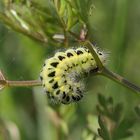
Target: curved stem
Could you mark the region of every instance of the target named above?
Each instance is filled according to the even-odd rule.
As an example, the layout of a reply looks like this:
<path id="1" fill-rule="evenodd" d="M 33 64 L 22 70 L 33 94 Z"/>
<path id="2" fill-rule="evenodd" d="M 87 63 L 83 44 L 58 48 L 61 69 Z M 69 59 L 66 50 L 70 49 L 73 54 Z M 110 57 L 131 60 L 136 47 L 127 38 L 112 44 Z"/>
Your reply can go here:
<path id="1" fill-rule="evenodd" d="M 88 48 L 95 60 L 97 64 L 98 70 L 101 71 L 102 71 L 103 67 L 104 67 L 103 64 L 100 59 L 95 50 L 95 48 L 93 44 L 88 40 L 87 40 L 82 43 Z"/>
<path id="2" fill-rule="evenodd" d="M 95 59 L 95 60 L 97 64 L 98 70 L 97 69 L 97 74 L 100 74 L 111 79 L 111 80 L 115 80 L 113 81 L 117 82 L 122 85 L 126 87 L 135 92 L 140 93 L 140 87 L 139 87 L 132 83 L 127 80 L 123 77 L 118 74 L 115 73 L 109 70 L 105 67 L 103 65 L 95 50 L 94 49 L 94 45 L 88 40 L 87 40 L 84 42 L 85 44 L 88 48 Z"/>
<path id="3" fill-rule="evenodd" d="M 135 92 L 140 94 L 140 87 L 139 87 L 127 80 L 123 77 L 111 71 L 104 67 L 102 70 L 103 71 L 98 74 L 100 74 L 111 79 L 112 80 L 113 80 L 118 83 L 125 86 L 126 87 Z"/>

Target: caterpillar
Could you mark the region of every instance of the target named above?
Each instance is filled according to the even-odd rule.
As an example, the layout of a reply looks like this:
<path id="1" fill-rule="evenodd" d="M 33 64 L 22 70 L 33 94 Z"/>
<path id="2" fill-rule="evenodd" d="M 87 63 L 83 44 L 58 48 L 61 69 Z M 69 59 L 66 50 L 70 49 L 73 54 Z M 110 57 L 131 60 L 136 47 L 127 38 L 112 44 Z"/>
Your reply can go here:
<path id="1" fill-rule="evenodd" d="M 80 80 L 84 77 L 86 77 L 91 70 L 96 70 L 97 66 L 94 57 L 93 57 L 88 49 L 84 47 L 81 47 L 77 48 L 73 48 L 69 49 L 64 52 L 58 52 L 52 57 L 46 60 L 43 66 L 43 68 L 40 74 L 40 78 L 45 91 L 46 92 L 49 99 L 56 103 L 68 104 L 74 102 L 76 102 L 82 99 L 84 94 L 84 84 L 83 80 Z M 100 51 L 99 50 L 99 49 L 94 50 L 96 51 L 103 64 L 106 62 L 106 58 L 104 52 Z"/>

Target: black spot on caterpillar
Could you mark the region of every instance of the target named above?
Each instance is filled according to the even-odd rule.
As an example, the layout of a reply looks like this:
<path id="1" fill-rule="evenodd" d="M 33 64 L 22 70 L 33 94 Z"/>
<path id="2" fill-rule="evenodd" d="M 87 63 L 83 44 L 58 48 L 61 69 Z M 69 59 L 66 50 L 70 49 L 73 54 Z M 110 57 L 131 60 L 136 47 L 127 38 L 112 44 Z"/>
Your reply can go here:
<path id="1" fill-rule="evenodd" d="M 52 72 L 47 75 L 50 77 L 54 77 L 55 75 L 55 71 Z"/>
<path id="2" fill-rule="evenodd" d="M 76 102 L 82 99 L 84 92 L 84 84 L 80 77 L 84 75 L 86 77 L 90 71 L 96 71 L 98 68 L 95 61 L 94 57 L 93 57 L 88 49 L 84 47 L 79 47 L 81 48 L 73 49 L 68 49 L 67 51 L 63 52 L 59 52 L 54 55 L 54 57 L 52 57 L 46 60 L 40 75 L 41 80 L 48 97 L 53 101 L 57 103 L 58 102 L 65 104 L 70 104 L 68 103 Z M 105 54 L 97 49 L 96 51 L 99 57 L 104 64 L 106 62 L 106 58 Z"/>
<path id="3" fill-rule="evenodd" d="M 83 52 L 79 50 L 77 51 L 77 55 L 83 54 Z"/>
<path id="4" fill-rule="evenodd" d="M 68 58 L 69 57 L 73 56 L 73 54 L 69 52 L 67 54 Z"/>
<path id="5" fill-rule="evenodd" d="M 58 56 L 59 60 L 63 61 L 62 60 L 66 58 L 62 56 Z"/>
<path id="6" fill-rule="evenodd" d="M 60 92 L 60 91 L 59 89 L 56 93 L 57 96 Z"/>
<path id="7" fill-rule="evenodd" d="M 58 87 L 58 83 L 56 82 L 53 86 L 52 88 L 55 89 L 59 88 Z"/>
<path id="8" fill-rule="evenodd" d="M 54 67 L 58 67 L 56 66 L 60 63 L 56 62 L 54 62 L 50 64 Z"/>
<path id="9" fill-rule="evenodd" d="M 53 79 L 52 79 L 48 82 L 51 83 L 55 80 Z"/>

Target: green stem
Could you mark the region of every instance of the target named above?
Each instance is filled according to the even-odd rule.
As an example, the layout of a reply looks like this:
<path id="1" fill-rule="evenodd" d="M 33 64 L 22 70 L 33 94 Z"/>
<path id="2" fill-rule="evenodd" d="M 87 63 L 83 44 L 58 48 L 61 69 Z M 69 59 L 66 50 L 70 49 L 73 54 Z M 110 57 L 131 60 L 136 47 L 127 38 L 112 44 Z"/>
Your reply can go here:
<path id="1" fill-rule="evenodd" d="M 103 68 L 101 73 L 98 74 L 100 74 L 111 79 L 112 80 L 113 80 L 118 83 L 125 86 L 126 87 L 133 91 L 137 93 L 140 93 L 140 87 L 139 87 L 127 80 L 123 77 L 111 71 L 104 67 L 105 68 Z"/>
<path id="2" fill-rule="evenodd" d="M 95 60 L 97 64 L 98 70 L 98 71 L 102 71 L 103 67 L 104 67 L 103 64 L 97 54 L 95 50 L 95 46 L 88 40 L 87 40 L 82 43 L 88 48 Z"/>
<path id="3" fill-rule="evenodd" d="M 33 32 L 29 30 L 30 31 L 23 29 L 25 28 L 22 28 L 19 24 L 13 23 L 9 17 L 5 14 L 0 12 L 0 22 L 2 22 L 13 29 L 14 30 L 27 36 L 33 39 L 34 40 L 35 40 L 44 44 L 47 44 L 48 40 L 47 37 L 44 36 L 37 32 Z"/>
<path id="4" fill-rule="evenodd" d="M 91 42 L 87 40 L 87 41 L 84 42 L 84 43 L 88 48 L 95 59 L 95 60 L 97 64 L 98 69 L 97 73 L 109 78 L 112 80 L 115 80 L 113 81 L 117 82 L 122 85 L 126 87 L 135 92 L 140 93 L 140 87 L 139 87 L 125 79 L 125 78 L 109 70 L 105 67 L 104 68 L 103 64 L 97 54 L 94 48 L 94 46 Z"/>
<path id="5" fill-rule="evenodd" d="M 16 81 L 4 80 L 0 80 L 0 84 L 4 86 L 10 87 L 14 86 L 19 87 L 23 87 L 36 86 L 41 86 L 41 81 L 37 80 L 21 81 Z"/>

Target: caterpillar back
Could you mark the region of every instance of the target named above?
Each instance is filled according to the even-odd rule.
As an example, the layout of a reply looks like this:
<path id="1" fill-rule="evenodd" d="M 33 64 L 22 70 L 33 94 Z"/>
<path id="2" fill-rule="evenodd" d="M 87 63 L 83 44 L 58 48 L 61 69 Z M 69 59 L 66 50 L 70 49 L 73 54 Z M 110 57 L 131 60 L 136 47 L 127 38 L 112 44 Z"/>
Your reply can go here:
<path id="1" fill-rule="evenodd" d="M 43 67 L 42 71 L 40 75 L 40 78 L 45 91 L 47 94 L 48 98 L 52 100 L 53 102 L 67 104 L 81 100 L 84 94 L 84 84 L 82 80 L 80 79 L 84 76 L 88 76 L 86 75 L 92 70 L 98 69 L 94 58 L 91 54 L 87 48 L 81 47 L 80 48 L 74 49 L 68 49 L 67 51 L 63 52 L 59 52 L 54 55 L 54 57 L 52 57 L 46 60 Z M 106 60 L 105 54 L 97 49 L 96 50 L 96 51 L 99 57 L 104 64 Z"/>

